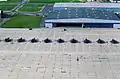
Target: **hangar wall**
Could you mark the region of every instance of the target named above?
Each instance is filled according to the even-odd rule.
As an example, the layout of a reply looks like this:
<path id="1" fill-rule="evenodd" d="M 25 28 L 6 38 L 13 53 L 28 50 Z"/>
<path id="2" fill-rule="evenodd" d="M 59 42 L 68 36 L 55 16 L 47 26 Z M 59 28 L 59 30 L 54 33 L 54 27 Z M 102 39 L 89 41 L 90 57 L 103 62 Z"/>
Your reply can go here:
<path id="1" fill-rule="evenodd" d="M 88 23 L 84 24 L 86 26 L 84 27 L 93 28 L 113 28 L 113 24 L 111 23 Z"/>
<path id="2" fill-rule="evenodd" d="M 66 23 L 45 23 L 45 27 L 49 28 L 56 27 L 63 27 L 61 26 L 69 27 L 73 26 L 73 27 L 77 27 L 84 28 L 82 27 L 87 28 L 120 28 L 120 24 L 106 23 L 84 23 L 86 24 L 82 23 L 84 24 L 80 23 L 71 23 L 73 24 L 69 23 L 65 24 Z M 70 26 L 70 24 L 71 24 L 71 25 Z M 74 26 L 74 25 L 75 25 L 76 26 Z M 85 26 L 82 26 L 83 25 Z"/>
<path id="3" fill-rule="evenodd" d="M 45 23 L 45 27 L 48 28 L 52 28 L 53 27 L 53 23 Z"/>
<path id="4" fill-rule="evenodd" d="M 62 26 L 69 26 L 67 27 L 71 26 L 75 27 L 79 27 L 84 28 L 82 27 L 86 28 L 113 28 L 113 24 L 111 23 L 71 23 L 73 24 L 69 23 L 65 24 L 67 23 L 56 23 L 56 25 L 55 23 L 53 27 L 60 27 L 60 24 Z M 57 26 L 58 24 L 59 26 Z M 63 24 L 64 25 L 62 25 L 62 24 Z M 83 25 L 84 26 L 82 26 L 82 25 Z"/>
<path id="5" fill-rule="evenodd" d="M 120 28 L 120 24 L 113 24 L 113 28 Z"/>
<path id="6" fill-rule="evenodd" d="M 94 19 L 82 19 L 84 20 L 80 19 L 64 19 L 60 20 L 56 19 L 57 20 L 52 20 L 48 19 L 50 20 L 45 20 L 45 27 L 49 28 L 56 27 L 62 27 L 60 26 L 64 27 L 63 26 L 67 27 L 71 27 L 71 26 L 75 27 L 79 27 L 84 28 L 82 27 L 89 28 L 120 28 L 120 21 L 114 20 L 108 20 Z"/>

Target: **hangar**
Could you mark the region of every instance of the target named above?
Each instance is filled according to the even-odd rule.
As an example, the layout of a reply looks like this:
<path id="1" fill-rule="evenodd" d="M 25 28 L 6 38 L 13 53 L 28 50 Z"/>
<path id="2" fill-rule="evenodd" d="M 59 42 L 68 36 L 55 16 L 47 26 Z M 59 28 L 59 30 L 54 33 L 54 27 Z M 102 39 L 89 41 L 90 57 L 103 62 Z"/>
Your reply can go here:
<path id="1" fill-rule="evenodd" d="M 111 11 L 99 10 L 94 10 L 93 8 L 81 7 L 79 5 L 79 8 L 77 8 L 73 6 L 74 7 L 63 7 L 64 9 L 59 8 L 58 10 L 52 9 L 54 10 L 50 13 L 49 14 L 46 18 L 45 21 L 45 27 L 51 28 L 54 27 L 67 26 L 65 27 L 70 26 L 74 26 L 75 28 L 75 26 L 83 28 L 98 28 L 96 27 L 101 28 L 119 28 L 120 26 L 120 20 L 119 15 L 118 15 Z"/>

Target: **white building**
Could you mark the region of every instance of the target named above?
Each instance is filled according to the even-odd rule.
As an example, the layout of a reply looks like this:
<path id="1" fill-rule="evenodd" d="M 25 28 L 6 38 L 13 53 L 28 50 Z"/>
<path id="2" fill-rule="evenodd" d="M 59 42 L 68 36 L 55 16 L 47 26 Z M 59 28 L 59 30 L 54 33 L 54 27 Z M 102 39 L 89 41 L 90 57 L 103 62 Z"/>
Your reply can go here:
<path id="1" fill-rule="evenodd" d="M 6 0 L 0 0 L 1 1 L 8 1 Z"/>
<path id="2" fill-rule="evenodd" d="M 1 9 L 0 11 L 0 19 L 1 17 Z"/>

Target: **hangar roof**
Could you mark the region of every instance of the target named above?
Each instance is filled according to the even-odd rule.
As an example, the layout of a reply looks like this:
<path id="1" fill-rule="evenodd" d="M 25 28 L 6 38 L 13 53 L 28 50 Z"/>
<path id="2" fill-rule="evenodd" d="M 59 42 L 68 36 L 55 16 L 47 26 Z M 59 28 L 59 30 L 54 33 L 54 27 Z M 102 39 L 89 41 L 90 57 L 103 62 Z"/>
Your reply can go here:
<path id="1" fill-rule="evenodd" d="M 46 18 L 47 19 L 66 19 L 81 18 L 86 18 L 97 19 L 112 20 L 120 20 L 118 16 L 115 16 L 117 15 L 112 12 L 108 11 L 103 11 L 101 10 L 97 11 L 99 10 L 95 10 L 92 8 L 67 8 L 63 10 L 56 10 L 50 13 Z"/>
<path id="2" fill-rule="evenodd" d="M 54 7 L 93 7 L 106 8 L 120 8 L 120 3 L 56 3 L 55 2 Z"/>

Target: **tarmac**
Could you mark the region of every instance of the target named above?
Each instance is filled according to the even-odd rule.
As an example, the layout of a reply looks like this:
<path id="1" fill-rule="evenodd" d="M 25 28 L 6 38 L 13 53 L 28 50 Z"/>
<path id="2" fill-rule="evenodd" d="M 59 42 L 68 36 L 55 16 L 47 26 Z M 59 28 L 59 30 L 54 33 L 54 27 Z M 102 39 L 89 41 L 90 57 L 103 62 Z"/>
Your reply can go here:
<path id="1" fill-rule="evenodd" d="M 5 29 L 1 28 L 0 31 L 0 79 L 120 79 L 120 50 L 120 44 L 111 44 L 109 41 L 113 38 L 119 41 L 120 41 L 120 30 L 118 29 L 97 29 L 93 29 L 71 28 L 53 28 L 51 29 L 47 28 L 35 29 L 31 30 L 27 29 Z M 95 41 L 100 38 L 107 42 L 104 44 L 99 44 Z M 23 43 L 19 43 L 18 44 L 17 39 L 21 38 L 21 37 L 26 39 L 27 41 Z M 93 42 L 89 44 L 87 44 L 83 43 L 83 39 L 87 38 Z M 40 42 L 32 43 L 29 41 L 34 37 L 40 40 L 38 41 Z M 78 42 L 80 43 L 71 43 L 69 40 L 73 38 L 80 41 Z M 58 43 L 56 40 L 60 38 L 63 39 L 67 42 L 63 43 Z M 11 42 L 5 42 L 4 39 L 6 38 L 9 37 L 13 39 L 13 41 Z M 50 43 L 44 43 L 44 39 L 45 39 L 48 38 L 52 40 L 52 42 Z"/>

